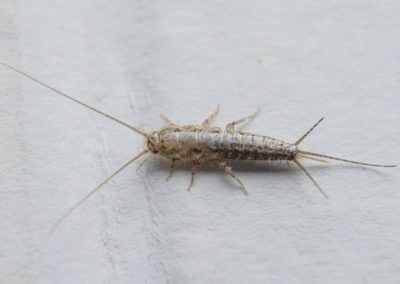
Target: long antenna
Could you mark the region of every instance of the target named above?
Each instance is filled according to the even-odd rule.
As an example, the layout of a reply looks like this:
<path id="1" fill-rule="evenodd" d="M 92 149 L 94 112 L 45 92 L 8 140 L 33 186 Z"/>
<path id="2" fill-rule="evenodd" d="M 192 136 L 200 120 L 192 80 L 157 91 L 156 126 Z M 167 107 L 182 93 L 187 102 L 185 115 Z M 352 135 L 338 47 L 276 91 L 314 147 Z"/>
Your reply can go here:
<path id="1" fill-rule="evenodd" d="M 83 203 L 91 196 L 109 181 L 120 172 L 135 161 L 136 160 L 147 153 L 148 153 L 148 150 L 144 150 L 141 152 L 133 158 L 131 159 L 117 170 L 106 179 L 98 185 L 87 194 L 78 202 L 65 213 L 53 226 L 49 232 L 49 234 L 52 234 L 61 223 Z"/>
<path id="2" fill-rule="evenodd" d="M 122 125 L 132 130 L 141 135 L 146 137 L 147 135 L 144 131 L 138 128 L 128 124 L 99 110 L 84 103 L 52 87 L 20 70 L 14 67 L 2 62 L 0 62 L 2 65 L 24 76 L 45 87 L 64 97 L 89 109 Z"/>

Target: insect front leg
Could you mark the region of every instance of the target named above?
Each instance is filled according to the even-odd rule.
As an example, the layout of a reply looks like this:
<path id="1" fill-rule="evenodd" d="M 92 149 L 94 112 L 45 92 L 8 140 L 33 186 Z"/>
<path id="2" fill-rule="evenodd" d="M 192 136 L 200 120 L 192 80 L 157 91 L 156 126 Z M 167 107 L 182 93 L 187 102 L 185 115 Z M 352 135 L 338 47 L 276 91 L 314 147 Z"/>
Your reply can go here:
<path id="1" fill-rule="evenodd" d="M 215 111 L 205 120 L 203 121 L 202 126 L 209 126 L 214 118 L 215 118 L 219 111 L 220 107 L 218 104 L 217 107 Z"/>
<path id="2" fill-rule="evenodd" d="M 170 181 L 168 180 L 172 177 L 175 167 L 175 160 L 172 160 L 170 166 L 170 171 L 165 180 L 168 181 Z"/>
<path id="3" fill-rule="evenodd" d="M 220 164 L 220 165 L 234 180 L 239 184 L 241 188 L 240 188 L 245 195 L 248 196 L 249 194 L 244 185 L 239 178 L 235 175 L 230 166 L 226 166 L 228 165 L 225 162 Z"/>
<path id="4" fill-rule="evenodd" d="M 225 131 L 230 132 L 230 133 L 234 132 L 234 129 L 235 125 L 242 123 L 247 122 L 247 123 L 254 119 L 259 113 L 262 110 L 258 109 L 256 109 L 258 110 L 254 113 L 250 115 L 239 119 L 232 122 L 228 123 L 225 129 Z"/>
<path id="5" fill-rule="evenodd" d="M 160 114 L 160 117 L 165 121 L 167 125 L 176 125 L 176 124 L 172 122 L 169 118 L 162 114 Z"/>

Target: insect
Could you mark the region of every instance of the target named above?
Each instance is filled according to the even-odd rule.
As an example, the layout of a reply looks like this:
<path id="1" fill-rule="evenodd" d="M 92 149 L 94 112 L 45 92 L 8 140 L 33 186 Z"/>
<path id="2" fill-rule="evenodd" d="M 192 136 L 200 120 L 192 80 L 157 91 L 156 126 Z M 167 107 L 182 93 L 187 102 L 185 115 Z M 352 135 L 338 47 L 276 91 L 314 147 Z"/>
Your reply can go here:
<path id="1" fill-rule="evenodd" d="M 328 162 L 324 159 L 336 160 L 359 165 L 375 167 L 397 167 L 393 165 L 384 165 L 365 163 L 331 156 L 302 150 L 298 147 L 304 139 L 322 122 L 323 117 L 316 123 L 299 139 L 294 143 L 290 143 L 271 137 L 234 130 L 236 126 L 254 119 L 258 115 L 259 110 L 252 114 L 229 123 L 222 129 L 211 124 L 219 111 L 219 107 L 200 125 L 195 124 L 180 126 L 161 114 L 166 126 L 156 131 L 147 132 L 137 127 L 128 124 L 80 101 L 48 85 L 12 66 L 2 63 L 5 66 L 70 100 L 118 123 L 145 137 L 146 143 L 146 149 L 133 157 L 92 190 L 70 209 L 53 227 L 52 231 L 68 216 L 85 201 L 121 171 L 138 159 L 148 154 L 157 154 L 171 161 L 170 171 L 166 179 L 168 180 L 172 175 L 176 165 L 182 165 L 189 166 L 191 170 L 191 179 L 188 187 L 189 191 L 194 183 L 198 167 L 206 163 L 217 165 L 235 180 L 244 194 L 249 195 L 243 183 L 234 173 L 228 162 L 232 160 L 293 161 L 325 197 L 327 196 L 320 186 L 302 164 L 299 159 L 303 158 L 315 160 L 321 162 Z"/>

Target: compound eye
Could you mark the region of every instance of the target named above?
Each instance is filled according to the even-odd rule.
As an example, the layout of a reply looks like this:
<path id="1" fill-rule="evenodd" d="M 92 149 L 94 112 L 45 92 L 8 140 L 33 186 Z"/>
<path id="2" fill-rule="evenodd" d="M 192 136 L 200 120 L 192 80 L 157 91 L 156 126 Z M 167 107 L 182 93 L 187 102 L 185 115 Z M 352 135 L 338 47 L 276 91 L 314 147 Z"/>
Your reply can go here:
<path id="1" fill-rule="evenodd" d="M 153 132 L 148 138 L 148 148 L 151 152 L 156 153 L 160 152 L 159 151 L 159 134 L 157 132 Z"/>

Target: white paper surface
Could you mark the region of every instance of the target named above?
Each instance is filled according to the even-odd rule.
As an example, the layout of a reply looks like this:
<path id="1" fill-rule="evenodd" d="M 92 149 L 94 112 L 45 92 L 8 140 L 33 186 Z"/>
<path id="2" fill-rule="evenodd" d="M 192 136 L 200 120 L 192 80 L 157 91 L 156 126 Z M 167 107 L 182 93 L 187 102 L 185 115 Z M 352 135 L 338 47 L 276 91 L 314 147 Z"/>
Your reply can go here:
<path id="1" fill-rule="evenodd" d="M 9 283 L 397 283 L 400 278 L 400 177 L 398 169 L 370 169 L 333 163 L 326 165 L 308 161 L 304 163 L 331 198 L 326 200 L 293 164 L 288 170 L 285 163 L 265 166 L 237 165 L 233 168 L 248 188 L 251 196 L 245 197 L 231 178 L 211 168 L 200 171 L 191 194 L 186 191 L 190 178 L 190 172 L 181 168 L 167 184 L 168 164 L 152 158 L 138 171 L 132 165 L 80 207 L 52 236 L 46 236 L 50 227 L 92 188 L 144 147 L 142 137 L 69 101 L 1 66 L 0 79 L 0 282 Z M 179 124 L 200 123 L 221 103 L 221 110 L 215 124 L 222 126 L 261 107 L 264 112 L 245 129 L 294 142 L 323 115 L 327 120 L 301 144 L 304 149 L 371 162 L 399 164 L 400 50 L 400 3 L 394 0 L 380 1 L 177 1 L 23 1 L 1 0 L 0 5 L 0 58 L 76 98 L 143 129 L 154 130 L 164 125 L 158 114 L 163 113 Z"/>

